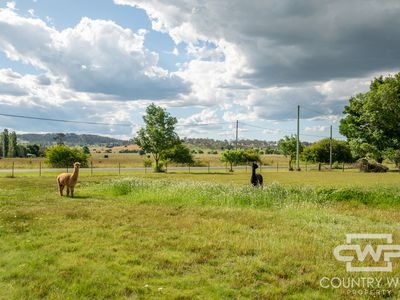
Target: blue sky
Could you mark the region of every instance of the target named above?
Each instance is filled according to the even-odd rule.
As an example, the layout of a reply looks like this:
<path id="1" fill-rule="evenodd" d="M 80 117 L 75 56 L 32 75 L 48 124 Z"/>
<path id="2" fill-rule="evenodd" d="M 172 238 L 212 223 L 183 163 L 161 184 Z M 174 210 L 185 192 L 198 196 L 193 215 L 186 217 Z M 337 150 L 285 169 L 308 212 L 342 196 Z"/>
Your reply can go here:
<path id="1" fill-rule="evenodd" d="M 5 127 L 18 132 L 65 132 L 94 133 L 125 138 L 131 138 L 142 124 L 142 116 L 146 106 L 152 102 L 163 106 L 179 120 L 178 130 L 181 136 L 234 139 L 234 122 L 239 119 L 240 137 L 276 140 L 287 134 L 295 134 L 297 105 L 301 105 L 301 134 L 303 140 L 313 141 L 329 135 L 329 126 L 333 125 L 334 136 L 339 138 L 338 127 L 344 106 L 353 94 L 367 90 L 370 82 L 375 76 L 392 74 L 399 69 L 400 24 L 397 17 L 400 10 L 398 1 L 386 1 L 377 5 L 377 1 L 336 1 L 333 5 L 323 1 L 311 1 L 298 5 L 288 0 L 243 2 L 238 0 L 226 1 L 198 0 L 111 0 L 89 1 L 18 0 L 0 2 L 0 113 L 107 123 L 128 123 L 132 126 L 108 126 L 78 125 L 19 119 L 0 116 L 0 129 Z M 197 126 L 206 123 L 210 126 Z"/>

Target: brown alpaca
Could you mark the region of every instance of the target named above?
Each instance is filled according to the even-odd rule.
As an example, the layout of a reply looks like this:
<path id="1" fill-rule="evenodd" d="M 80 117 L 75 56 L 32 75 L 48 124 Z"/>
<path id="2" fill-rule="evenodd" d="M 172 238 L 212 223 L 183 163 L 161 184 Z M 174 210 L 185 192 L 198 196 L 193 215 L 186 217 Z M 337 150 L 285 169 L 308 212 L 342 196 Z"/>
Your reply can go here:
<path id="1" fill-rule="evenodd" d="M 79 171 L 80 163 L 75 161 L 74 166 L 74 170 L 72 174 L 70 173 L 63 173 L 59 175 L 58 174 L 57 180 L 59 188 L 60 195 L 63 196 L 63 192 L 65 185 L 67 188 L 67 196 L 69 196 L 71 192 L 71 197 L 73 197 L 74 193 L 74 188 L 77 182 Z"/>

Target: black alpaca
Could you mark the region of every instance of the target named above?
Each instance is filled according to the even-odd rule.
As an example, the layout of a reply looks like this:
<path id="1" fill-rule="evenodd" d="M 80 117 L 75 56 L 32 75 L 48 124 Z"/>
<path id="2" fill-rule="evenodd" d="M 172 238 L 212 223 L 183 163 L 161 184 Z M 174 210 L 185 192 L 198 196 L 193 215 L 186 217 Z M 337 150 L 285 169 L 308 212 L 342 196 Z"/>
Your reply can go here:
<path id="1" fill-rule="evenodd" d="M 252 172 L 251 181 L 252 185 L 256 187 L 257 186 L 263 186 L 263 178 L 261 174 L 257 174 L 256 171 L 256 170 L 258 167 L 258 165 L 257 164 L 253 162 L 252 167 Z"/>

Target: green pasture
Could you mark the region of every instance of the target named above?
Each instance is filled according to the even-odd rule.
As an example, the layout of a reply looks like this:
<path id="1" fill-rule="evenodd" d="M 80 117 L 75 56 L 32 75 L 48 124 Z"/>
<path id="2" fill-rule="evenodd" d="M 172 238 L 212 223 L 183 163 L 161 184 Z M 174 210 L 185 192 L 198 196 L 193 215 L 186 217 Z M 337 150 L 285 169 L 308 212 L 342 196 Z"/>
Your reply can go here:
<path id="1" fill-rule="evenodd" d="M 250 173 L 196 173 L 178 172 L 167 174 L 126 173 L 121 175 L 82 173 L 75 191 L 77 198 L 58 197 L 54 174 L 45 174 L 41 177 L 30 173 L 18 174 L 16 178 L 0 177 L 0 299 L 361 299 L 348 293 L 346 289 L 321 288 L 319 281 L 323 277 L 347 277 L 344 264 L 335 260 L 332 254 L 333 247 L 345 243 L 345 233 L 392 233 L 394 241 L 400 242 L 400 190 L 399 186 L 400 174 L 393 172 L 382 174 L 365 174 L 353 171 L 311 172 L 263 172 L 266 183 L 264 189 L 254 189 L 248 185 Z M 400 276 L 400 264 L 394 261 L 392 273 L 378 276 Z M 386 298 L 397 299 L 400 295 L 399 289 L 385 287 L 392 293 Z"/>

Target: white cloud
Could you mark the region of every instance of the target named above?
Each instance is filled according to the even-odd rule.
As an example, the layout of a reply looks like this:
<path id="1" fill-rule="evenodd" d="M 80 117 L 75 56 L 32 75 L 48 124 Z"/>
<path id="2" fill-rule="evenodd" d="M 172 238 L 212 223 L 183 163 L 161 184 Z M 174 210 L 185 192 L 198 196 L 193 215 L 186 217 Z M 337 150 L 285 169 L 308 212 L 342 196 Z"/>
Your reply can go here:
<path id="1" fill-rule="evenodd" d="M 304 131 L 307 132 L 324 132 L 328 130 L 328 127 L 327 126 L 323 126 L 317 125 L 318 126 L 314 126 L 308 127 L 310 126 L 305 127 Z"/>
<path id="2" fill-rule="evenodd" d="M 6 3 L 6 7 L 10 9 L 11 10 L 15 10 L 16 8 L 16 3 L 15 1 L 11 1 Z"/>
<path id="3" fill-rule="evenodd" d="M 34 9 L 29 9 L 28 12 L 31 17 L 36 17 L 35 14 L 35 13 Z"/>
<path id="4" fill-rule="evenodd" d="M 220 131 L 225 127 L 218 116 L 217 111 L 210 108 L 206 108 L 197 113 L 195 113 L 188 117 L 184 118 L 179 118 L 178 123 L 176 127 L 178 132 L 182 136 L 187 136 L 191 137 L 198 136 L 212 135 Z"/>
<path id="5" fill-rule="evenodd" d="M 69 28 L 60 32 L 50 27 L 40 19 L 34 18 L 23 18 L 10 9 L 1 9 L 0 14 L 0 46 L 10 59 L 22 61 L 40 68 L 49 72 L 63 81 L 66 86 L 77 91 L 93 93 L 101 93 L 114 96 L 118 99 L 160 99 L 177 98 L 180 94 L 188 91 L 188 87 L 181 78 L 164 70 L 158 66 L 158 54 L 147 50 L 144 46 L 145 30 L 140 30 L 135 33 L 128 29 L 124 29 L 111 21 L 95 20 L 84 18 L 73 28 Z"/>

